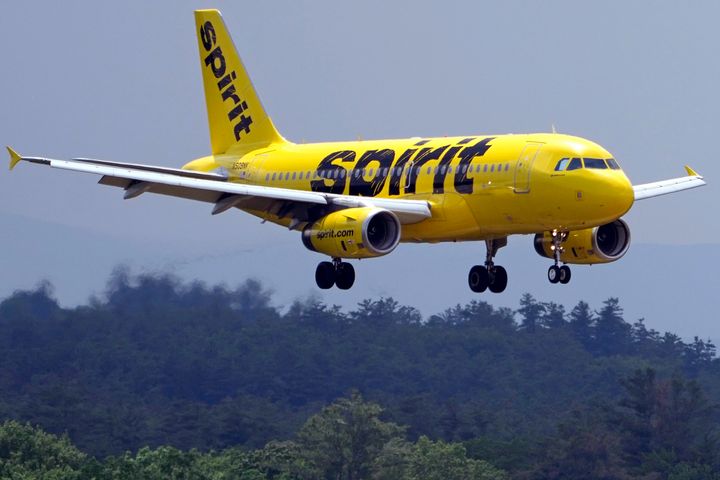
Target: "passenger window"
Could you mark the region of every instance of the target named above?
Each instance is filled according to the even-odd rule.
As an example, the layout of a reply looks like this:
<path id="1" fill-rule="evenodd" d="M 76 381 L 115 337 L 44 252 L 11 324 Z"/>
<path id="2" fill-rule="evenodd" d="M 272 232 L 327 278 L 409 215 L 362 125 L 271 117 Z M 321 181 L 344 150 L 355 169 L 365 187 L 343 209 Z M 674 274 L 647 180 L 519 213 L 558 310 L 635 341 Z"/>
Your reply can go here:
<path id="1" fill-rule="evenodd" d="M 453 167 L 452 166 L 448 166 L 448 174 L 451 174 L 453 170 Z"/>
<path id="2" fill-rule="evenodd" d="M 297 172 L 293 172 L 292 177 L 293 180 L 296 180 L 297 174 Z"/>
<path id="3" fill-rule="evenodd" d="M 432 168 L 433 167 L 427 167 L 427 175 L 431 174 Z"/>
<path id="4" fill-rule="evenodd" d="M 290 174 L 288 171 L 285 176 L 285 180 L 289 180 Z"/>
<path id="5" fill-rule="evenodd" d="M 615 159 L 611 158 L 609 159 L 607 159 L 607 163 L 610 168 L 615 170 L 619 170 L 620 168 L 619 164 L 617 163 Z"/>
<path id="6" fill-rule="evenodd" d="M 569 163 L 566 170 L 568 171 L 572 170 L 581 169 L 582 167 L 582 163 L 581 159 L 576 157 L 577 158 L 572 158 L 572 159 Z"/>
<path id="7" fill-rule="evenodd" d="M 467 165 L 463 165 L 462 168 L 462 174 L 463 174 L 467 173 L 468 167 Z"/>
<path id="8" fill-rule="evenodd" d="M 510 164 L 508 163 L 506 163 L 505 167 L 505 171 L 508 172 L 509 170 Z"/>
<path id="9" fill-rule="evenodd" d="M 275 181 L 276 179 L 276 173 L 273 173 L 272 176 L 272 181 Z"/>
<path id="10" fill-rule="evenodd" d="M 569 158 L 561 158 L 563 159 L 559 160 L 555 167 L 554 171 L 561 171 L 565 170 L 570 160 Z"/>
<path id="11" fill-rule="evenodd" d="M 607 165 L 604 160 L 605 159 L 591 158 L 584 158 L 584 162 L 585 168 L 592 169 L 607 169 Z"/>
<path id="12" fill-rule="evenodd" d="M 440 171 L 441 175 L 445 175 L 447 168 L 446 166 L 442 166 Z"/>
<path id="13" fill-rule="evenodd" d="M 343 169 L 339 171 L 339 178 L 341 178 L 341 179 L 345 177 L 345 173 L 346 173 L 344 169 Z"/>
<path id="14" fill-rule="evenodd" d="M 488 165 L 486 164 L 485 164 L 483 169 L 483 173 L 487 173 L 488 169 Z"/>
<path id="15" fill-rule="evenodd" d="M 374 172 L 374 169 L 369 169 L 369 173 L 368 174 L 369 176 L 373 176 Z"/>
<path id="16" fill-rule="evenodd" d="M 383 170 L 383 176 L 387 176 L 388 174 L 388 170 L 389 170 L 386 166 Z"/>

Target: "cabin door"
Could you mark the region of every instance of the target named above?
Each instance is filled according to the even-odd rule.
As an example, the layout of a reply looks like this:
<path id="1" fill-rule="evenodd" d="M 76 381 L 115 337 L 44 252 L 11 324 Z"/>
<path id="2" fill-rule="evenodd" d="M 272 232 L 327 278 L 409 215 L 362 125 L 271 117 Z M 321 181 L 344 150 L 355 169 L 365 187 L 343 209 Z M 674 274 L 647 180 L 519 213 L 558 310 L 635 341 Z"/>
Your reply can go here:
<path id="1" fill-rule="evenodd" d="M 514 180 L 514 192 L 520 194 L 530 192 L 530 182 L 533 163 L 538 155 L 543 144 L 534 142 L 528 142 L 523 149 L 515 165 Z"/>

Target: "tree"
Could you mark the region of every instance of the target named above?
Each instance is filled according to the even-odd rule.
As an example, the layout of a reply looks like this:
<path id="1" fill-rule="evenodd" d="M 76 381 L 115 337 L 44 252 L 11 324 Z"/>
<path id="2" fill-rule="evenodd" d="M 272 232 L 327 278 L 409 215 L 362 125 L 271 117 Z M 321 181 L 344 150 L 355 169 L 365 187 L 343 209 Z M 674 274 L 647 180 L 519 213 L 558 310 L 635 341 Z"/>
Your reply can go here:
<path id="1" fill-rule="evenodd" d="M 613 355 L 626 353 L 630 350 L 631 340 L 630 334 L 631 330 L 630 325 L 625 322 L 622 316 L 623 311 L 617 298 L 610 298 L 603 303 L 603 307 L 597 314 L 597 318 L 595 324 L 595 352 L 601 355 Z"/>
<path id="2" fill-rule="evenodd" d="M 525 293 L 521 298 L 520 303 L 520 307 L 517 312 L 522 316 L 520 328 L 530 333 L 534 333 L 541 322 L 542 317 L 545 312 L 545 305 L 539 302 L 529 293 Z"/>
<path id="3" fill-rule="evenodd" d="M 372 403 L 366 403 L 358 392 L 353 392 L 349 398 L 340 399 L 309 419 L 298 433 L 298 442 L 301 448 L 301 457 L 311 465 L 318 477 L 330 480 L 358 480 L 368 478 L 375 459 L 390 440 L 402 438 L 405 429 L 395 424 L 381 421 L 379 417 L 382 411 L 379 405 Z"/>
<path id="4" fill-rule="evenodd" d="M 134 456 L 129 453 L 117 458 L 109 458 L 106 463 L 103 477 L 108 480 L 209 480 L 208 476 L 204 475 L 198 463 L 200 455 L 197 451 L 183 452 L 172 447 L 164 446 L 154 450 L 147 447 L 140 449 Z"/>
<path id="5" fill-rule="evenodd" d="M 7 421 L 0 426 L 0 478 L 9 479 L 31 479 L 38 478 L 60 480 L 81 480 L 89 477 L 94 465 L 85 454 L 72 445 L 67 437 L 59 437 L 44 432 L 27 424 L 23 424 L 13 421 Z"/>
<path id="6" fill-rule="evenodd" d="M 569 325 L 574 335 L 587 350 L 592 345 L 593 341 L 593 330 L 595 319 L 589 305 L 585 301 L 580 301 L 569 314 Z"/>
<path id="7" fill-rule="evenodd" d="M 685 346 L 683 354 L 686 371 L 691 375 L 695 376 L 703 366 L 709 365 L 716 356 L 716 348 L 712 341 L 708 339 L 707 343 L 695 336 L 693 342 Z"/>
<path id="8" fill-rule="evenodd" d="M 619 402 L 620 409 L 616 411 L 626 462 L 637 472 L 658 472 L 668 476 L 673 467 L 681 463 L 703 465 L 717 465 L 719 450 L 716 441 L 718 431 L 714 421 L 715 408 L 709 404 L 698 383 L 693 380 L 687 381 L 677 376 L 667 380 L 657 380 L 654 369 L 638 370 L 630 377 L 622 381 L 626 396 Z"/>
<path id="9" fill-rule="evenodd" d="M 442 441 L 433 442 L 423 435 L 414 446 L 407 467 L 403 480 L 464 480 L 468 479 L 479 480 L 503 480 L 507 478 L 506 474 L 484 461 L 467 458 L 465 447 L 457 443 L 446 443 Z"/>
<path id="10" fill-rule="evenodd" d="M 565 319 L 565 307 L 554 302 L 542 303 L 544 311 L 541 320 L 542 325 L 548 328 L 557 329 L 565 327 L 567 323 Z"/>

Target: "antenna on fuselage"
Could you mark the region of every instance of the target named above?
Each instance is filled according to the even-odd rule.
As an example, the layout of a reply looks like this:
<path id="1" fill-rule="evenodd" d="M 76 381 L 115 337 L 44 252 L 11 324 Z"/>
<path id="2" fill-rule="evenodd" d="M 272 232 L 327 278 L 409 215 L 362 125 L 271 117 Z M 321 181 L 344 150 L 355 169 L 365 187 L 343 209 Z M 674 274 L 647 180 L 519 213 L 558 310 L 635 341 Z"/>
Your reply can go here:
<path id="1" fill-rule="evenodd" d="M 553 134 L 557 134 L 558 133 L 556 127 L 554 123 L 552 123 L 551 126 L 551 130 Z"/>

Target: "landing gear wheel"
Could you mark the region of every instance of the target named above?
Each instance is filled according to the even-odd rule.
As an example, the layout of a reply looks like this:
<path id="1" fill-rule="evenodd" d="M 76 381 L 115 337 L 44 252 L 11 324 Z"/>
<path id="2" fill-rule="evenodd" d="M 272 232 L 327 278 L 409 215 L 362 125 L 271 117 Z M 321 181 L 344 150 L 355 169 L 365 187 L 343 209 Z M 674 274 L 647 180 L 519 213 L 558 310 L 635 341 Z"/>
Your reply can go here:
<path id="1" fill-rule="evenodd" d="M 316 282 L 318 287 L 322 289 L 330 289 L 335 284 L 336 278 L 336 273 L 335 266 L 330 262 L 325 261 L 319 263 L 316 269 L 315 276 Z"/>
<path id="2" fill-rule="evenodd" d="M 559 268 L 559 282 L 562 284 L 568 284 L 571 278 L 571 271 L 569 267 L 567 265 L 563 265 L 563 266 Z"/>
<path id="3" fill-rule="evenodd" d="M 560 274 L 560 269 L 561 268 L 556 265 L 552 265 L 548 270 L 548 279 L 551 283 L 555 284 L 559 282 L 561 273 Z"/>
<path id="4" fill-rule="evenodd" d="M 496 293 L 501 293 L 506 289 L 508 280 L 508 276 L 506 270 L 501 266 L 494 266 L 489 274 L 490 280 L 488 287 L 491 292 Z"/>
<path id="5" fill-rule="evenodd" d="M 351 288 L 354 283 L 355 279 L 355 274 L 354 267 L 350 263 L 342 262 L 337 267 L 335 274 L 335 283 L 338 288 L 342 290 L 347 290 Z"/>
<path id="6" fill-rule="evenodd" d="M 470 289 L 474 292 L 479 293 L 484 292 L 487 288 L 489 284 L 490 280 L 488 272 L 486 268 L 479 265 L 474 265 L 470 270 L 468 277 L 468 282 Z"/>

